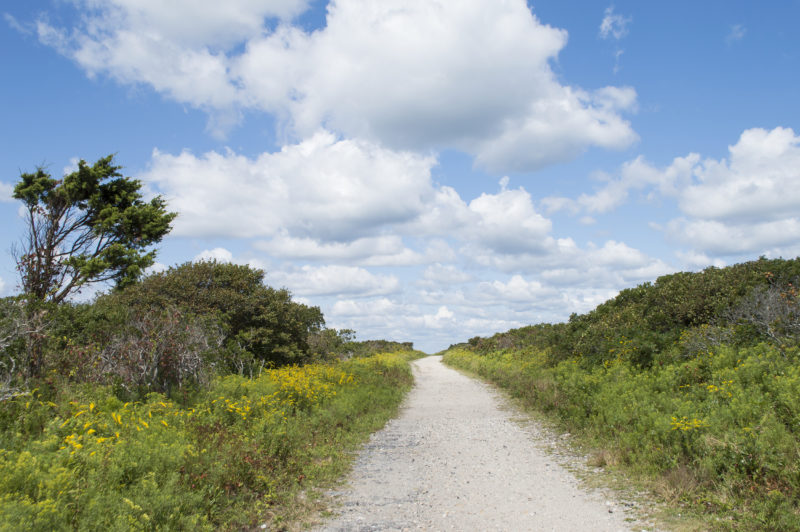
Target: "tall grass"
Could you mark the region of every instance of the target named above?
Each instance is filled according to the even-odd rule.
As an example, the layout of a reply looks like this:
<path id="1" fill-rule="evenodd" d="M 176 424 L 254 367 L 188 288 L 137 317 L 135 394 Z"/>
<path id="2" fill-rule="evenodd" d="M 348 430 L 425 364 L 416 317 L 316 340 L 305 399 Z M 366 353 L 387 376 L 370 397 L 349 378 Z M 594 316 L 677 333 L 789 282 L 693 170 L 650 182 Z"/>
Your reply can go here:
<path id="1" fill-rule="evenodd" d="M 123 402 L 114 395 L 112 388 L 51 382 L 29 393 L 0 403 L 0 530 L 144 530 L 167 529 L 206 530 L 247 528 L 267 521 L 272 529 L 295 517 L 300 494 L 335 479 L 348 468 L 348 452 L 391 417 L 412 381 L 408 360 L 418 355 L 409 351 L 338 362 L 270 370 L 253 379 L 231 376 L 220 378 L 206 391 L 200 391 L 180 404 L 154 392 L 138 402 Z"/>
<path id="2" fill-rule="evenodd" d="M 620 348 L 621 356 L 603 365 L 588 367 L 575 358 L 552 365 L 543 352 L 532 350 L 496 350 L 482 355 L 466 349 L 453 348 L 444 355 L 445 363 L 474 372 L 504 387 L 531 407 L 546 414 L 596 448 L 595 463 L 616 468 L 648 481 L 660 498 L 704 516 L 710 528 L 741 530 L 800 530 L 800 365 L 798 348 L 782 351 L 766 344 L 738 349 L 724 345 L 686 359 L 671 359 L 644 369 L 624 360 L 624 343 Z"/>

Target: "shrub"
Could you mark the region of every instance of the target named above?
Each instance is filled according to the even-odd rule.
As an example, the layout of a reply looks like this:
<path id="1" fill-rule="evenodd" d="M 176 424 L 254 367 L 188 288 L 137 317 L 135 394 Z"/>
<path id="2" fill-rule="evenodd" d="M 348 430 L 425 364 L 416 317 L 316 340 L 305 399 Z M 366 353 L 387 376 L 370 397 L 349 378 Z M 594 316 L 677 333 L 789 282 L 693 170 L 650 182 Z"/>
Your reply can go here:
<path id="1" fill-rule="evenodd" d="M 173 306 L 185 313 L 200 316 L 214 316 L 218 321 L 222 332 L 228 370 L 243 373 L 253 373 L 253 367 L 297 363 L 309 360 L 312 354 L 308 343 L 310 335 L 320 330 L 325 322 L 318 307 L 311 307 L 292 301 L 288 290 L 271 288 L 263 284 L 264 272 L 247 266 L 213 261 L 200 261 L 181 265 L 147 277 L 139 284 L 108 296 L 116 304 L 133 307 L 166 309 Z"/>

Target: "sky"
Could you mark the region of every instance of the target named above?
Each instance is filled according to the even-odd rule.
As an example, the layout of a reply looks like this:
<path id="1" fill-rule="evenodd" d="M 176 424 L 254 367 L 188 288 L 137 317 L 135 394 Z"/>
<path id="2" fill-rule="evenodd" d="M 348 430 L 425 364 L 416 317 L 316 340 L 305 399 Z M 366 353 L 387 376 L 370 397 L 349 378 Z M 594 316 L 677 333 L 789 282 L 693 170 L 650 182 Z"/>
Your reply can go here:
<path id="1" fill-rule="evenodd" d="M 533 323 L 562 321 L 589 310 L 622 290 L 670 273 L 753 260 L 761 256 L 791 258 L 800 255 L 800 21 L 800 0 L 753 2 L 741 0 L 638 2 L 483 0 L 172 0 L 34 0 L 0 3 L 0 225 L 0 296 L 20 290 L 11 250 L 25 230 L 11 192 L 21 173 L 43 166 L 56 177 L 113 152 L 125 175 L 141 180 L 146 196 L 161 195 L 179 215 L 159 247 L 155 271 L 194 260 L 214 258 L 264 269 L 267 285 L 289 288 L 297 301 L 321 307 L 329 327 L 355 329 L 358 338 L 409 341 L 431 353 L 461 341 Z"/>

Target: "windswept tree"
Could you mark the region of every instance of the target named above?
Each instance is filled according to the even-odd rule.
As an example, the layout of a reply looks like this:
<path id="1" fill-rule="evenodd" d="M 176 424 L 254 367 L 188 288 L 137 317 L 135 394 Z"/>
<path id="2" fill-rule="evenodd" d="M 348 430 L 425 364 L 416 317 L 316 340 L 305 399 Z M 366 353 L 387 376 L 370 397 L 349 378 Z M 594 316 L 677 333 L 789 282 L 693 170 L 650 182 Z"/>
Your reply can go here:
<path id="1" fill-rule="evenodd" d="M 31 173 L 22 173 L 12 195 L 26 204 L 26 233 L 15 253 L 23 291 L 32 301 L 59 303 L 89 283 L 113 282 L 120 287 L 133 283 L 154 260 L 156 251 L 147 249 L 162 239 L 171 229 L 170 224 L 177 214 L 166 211 L 166 203 L 160 196 L 145 202 L 142 197 L 140 181 L 121 175 L 119 166 L 114 165 L 112 154 L 90 165 L 81 159 L 77 170 L 56 180 L 42 167 Z"/>

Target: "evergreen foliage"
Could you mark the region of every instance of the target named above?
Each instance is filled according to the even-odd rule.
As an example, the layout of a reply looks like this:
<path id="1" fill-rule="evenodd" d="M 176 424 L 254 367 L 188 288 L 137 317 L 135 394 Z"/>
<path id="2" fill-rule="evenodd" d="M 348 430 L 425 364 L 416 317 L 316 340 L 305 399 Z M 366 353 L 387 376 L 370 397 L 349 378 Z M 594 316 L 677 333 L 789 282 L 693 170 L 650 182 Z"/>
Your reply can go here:
<path id="1" fill-rule="evenodd" d="M 112 281 L 121 287 L 134 283 L 146 268 L 154 263 L 155 251 L 145 251 L 170 231 L 170 224 L 177 214 L 168 212 L 164 200 L 158 196 L 147 202 L 143 201 L 140 181 L 125 177 L 118 171 L 122 168 L 113 164 L 113 155 L 108 155 L 90 166 L 82 159 L 78 164 L 78 169 L 57 180 L 41 167 L 31 173 L 22 173 L 13 191 L 13 197 L 25 202 L 27 233 L 16 254 L 23 292 L 36 301 L 59 303 L 88 283 Z"/>

